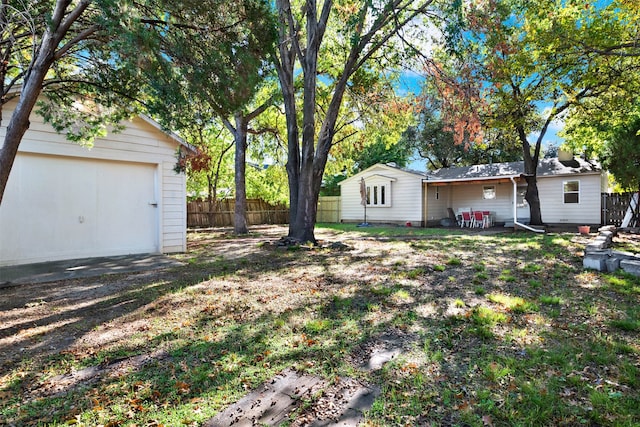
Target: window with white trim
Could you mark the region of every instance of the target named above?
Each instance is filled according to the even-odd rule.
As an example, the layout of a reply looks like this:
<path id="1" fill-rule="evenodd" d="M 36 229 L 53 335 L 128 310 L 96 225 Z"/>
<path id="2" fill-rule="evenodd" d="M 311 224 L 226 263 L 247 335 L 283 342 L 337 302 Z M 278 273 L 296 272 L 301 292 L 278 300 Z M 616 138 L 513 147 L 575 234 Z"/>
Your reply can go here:
<path id="1" fill-rule="evenodd" d="M 483 186 L 483 199 L 495 199 L 496 197 L 496 187 L 495 185 L 491 185 L 489 186 Z"/>
<path id="2" fill-rule="evenodd" d="M 367 197 L 367 206 L 390 206 L 389 184 L 375 184 L 373 185 L 367 185 L 366 195 Z"/>
<path id="3" fill-rule="evenodd" d="M 566 204 L 579 204 L 580 182 L 576 180 L 574 181 L 563 181 L 563 202 Z"/>
<path id="4" fill-rule="evenodd" d="M 527 189 L 526 187 L 518 187 L 517 190 L 517 194 L 516 205 L 518 208 L 522 208 L 527 207 L 528 203 L 525 198 Z"/>

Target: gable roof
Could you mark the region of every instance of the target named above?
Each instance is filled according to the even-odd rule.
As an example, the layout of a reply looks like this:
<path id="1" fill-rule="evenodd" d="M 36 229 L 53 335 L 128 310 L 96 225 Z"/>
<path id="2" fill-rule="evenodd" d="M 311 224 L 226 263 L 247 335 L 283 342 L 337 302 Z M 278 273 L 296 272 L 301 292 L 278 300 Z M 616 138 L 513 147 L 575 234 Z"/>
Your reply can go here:
<path id="1" fill-rule="evenodd" d="M 423 180 L 427 178 L 427 174 L 419 171 L 403 168 L 398 167 L 393 164 L 384 164 L 378 163 L 338 183 L 339 186 L 346 182 L 363 177 L 367 177 L 376 175 L 379 176 L 383 176 L 387 178 L 392 178 L 387 176 L 380 173 L 374 173 L 375 170 L 381 170 L 390 172 L 395 173 L 400 172 L 404 174 L 410 175 L 418 179 Z"/>
<path id="2" fill-rule="evenodd" d="M 142 113 L 137 116 L 142 119 L 142 120 L 166 135 L 171 139 L 181 146 L 185 148 L 193 153 L 197 153 L 197 148 L 188 143 L 182 138 L 178 135 L 172 131 L 165 129 L 156 121 L 152 118 Z"/>
<path id="3" fill-rule="evenodd" d="M 498 163 L 460 167 L 443 168 L 429 173 L 427 181 L 459 181 L 485 179 L 487 180 L 514 177 L 518 177 L 524 174 L 524 161 L 518 161 L 516 162 Z M 557 158 L 545 158 L 539 160 L 537 171 L 537 177 L 568 176 L 580 174 L 601 174 L 601 168 L 598 163 L 578 158 L 567 161 L 561 161 Z"/>
<path id="4" fill-rule="evenodd" d="M 198 152 L 197 148 L 187 142 L 181 137 L 173 131 L 163 128 L 159 122 L 143 113 L 136 114 L 136 116 L 162 133 L 166 135 L 178 145 L 186 149 L 194 154 Z M 10 88 L 8 93 L 11 94 L 12 98 L 19 98 L 22 93 L 22 84 L 16 84 Z M 41 91 L 37 98 L 45 97 L 48 95 L 43 91 Z M 36 113 L 36 109 L 33 109 L 30 114 Z"/>

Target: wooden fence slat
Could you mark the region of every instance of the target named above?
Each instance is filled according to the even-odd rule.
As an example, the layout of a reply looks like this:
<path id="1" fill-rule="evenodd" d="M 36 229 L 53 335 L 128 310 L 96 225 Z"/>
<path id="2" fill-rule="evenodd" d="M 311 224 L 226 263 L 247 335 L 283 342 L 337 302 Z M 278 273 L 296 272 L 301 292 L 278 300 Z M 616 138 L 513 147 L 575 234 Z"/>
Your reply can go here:
<path id="1" fill-rule="evenodd" d="M 602 193 L 602 224 L 609 225 L 621 226 L 623 220 L 629 205 L 633 193 Z"/>
<path id="2" fill-rule="evenodd" d="M 340 196 L 323 196 L 319 198 L 318 204 L 317 219 L 318 222 L 333 223 L 339 223 L 341 218 L 340 205 Z"/>
<path id="3" fill-rule="evenodd" d="M 233 222 L 235 205 L 235 201 L 231 199 L 218 200 L 214 205 L 214 209 L 210 212 L 208 201 L 204 200 L 187 201 L 187 226 L 191 228 L 206 227 L 216 227 L 233 226 Z M 284 224 L 288 223 L 289 211 L 287 207 L 283 205 L 279 205 L 273 206 L 263 200 L 257 199 L 247 199 L 247 221 L 249 225 L 272 224 Z M 212 225 L 209 218 L 211 212 L 213 219 Z"/>

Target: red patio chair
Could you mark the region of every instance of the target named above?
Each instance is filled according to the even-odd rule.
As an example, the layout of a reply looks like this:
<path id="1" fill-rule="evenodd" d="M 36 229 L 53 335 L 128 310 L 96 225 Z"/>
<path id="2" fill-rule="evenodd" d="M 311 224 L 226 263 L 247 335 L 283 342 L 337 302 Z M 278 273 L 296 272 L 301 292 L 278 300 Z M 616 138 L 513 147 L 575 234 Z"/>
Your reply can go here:
<path id="1" fill-rule="evenodd" d="M 493 223 L 490 211 L 482 211 L 484 219 L 484 222 L 487 228 L 493 226 Z"/>
<path id="2" fill-rule="evenodd" d="M 483 212 L 481 211 L 474 211 L 473 214 L 473 227 L 480 227 L 484 228 L 484 219 Z"/>
<path id="3" fill-rule="evenodd" d="M 461 224 L 461 228 L 466 226 L 468 227 L 472 227 L 473 225 L 473 219 L 471 213 L 472 212 L 462 211 L 461 213 L 462 217 Z"/>

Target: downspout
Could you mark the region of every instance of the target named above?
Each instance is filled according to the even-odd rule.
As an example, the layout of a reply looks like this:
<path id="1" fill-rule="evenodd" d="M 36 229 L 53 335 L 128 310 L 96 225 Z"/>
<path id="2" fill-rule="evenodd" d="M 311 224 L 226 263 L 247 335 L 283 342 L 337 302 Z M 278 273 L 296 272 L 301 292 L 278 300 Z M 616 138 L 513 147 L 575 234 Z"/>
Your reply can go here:
<path id="1" fill-rule="evenodd" d="M 513 184 L 513 207 L 514 229 L 516 225 L 517 226 L 536 233 L 545 233 L 544 230 L 537 229 L 521 223 L 517 221 L 517 183 L 512 175 L 509 177 Z"/>

